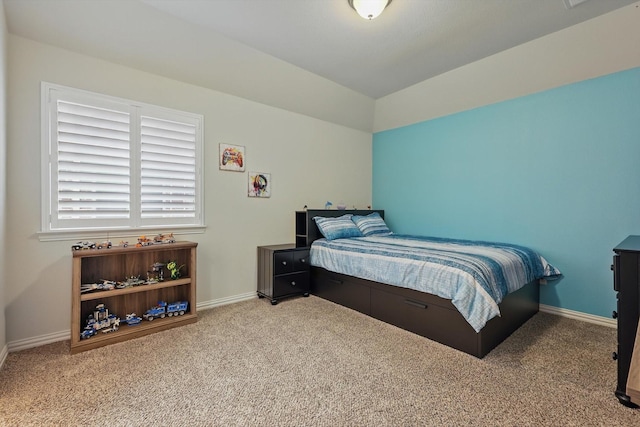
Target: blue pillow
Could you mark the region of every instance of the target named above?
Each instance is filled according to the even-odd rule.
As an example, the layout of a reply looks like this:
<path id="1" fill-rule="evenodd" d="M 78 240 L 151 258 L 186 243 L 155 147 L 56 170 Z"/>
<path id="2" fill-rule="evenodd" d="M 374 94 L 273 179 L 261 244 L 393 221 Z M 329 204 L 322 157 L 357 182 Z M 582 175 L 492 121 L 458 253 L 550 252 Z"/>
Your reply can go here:
<path id="1" fill-rule="evenodd" d="M 384 236 L 392 234 L 392 233 L 384 221 L 381 217 L 378 212 L 374 212 L 370 214 L 365 216 L 360 216 L 354 215 L 351 220 L 354 222 L 361 232 L 363 236 L 371 236 L 375 235 L 380 236 Z"/>
<path id="2" fill-rule="evenodd" d="M 322 235 L 328 240 L 332 240 L 341 238 L 362 237 L 362 234 L 360 230 L 351 219 L 352 215 L 350 213 L 339 217 L 320 217 L 318 216 L 313 218 L 317 225 Z"/>

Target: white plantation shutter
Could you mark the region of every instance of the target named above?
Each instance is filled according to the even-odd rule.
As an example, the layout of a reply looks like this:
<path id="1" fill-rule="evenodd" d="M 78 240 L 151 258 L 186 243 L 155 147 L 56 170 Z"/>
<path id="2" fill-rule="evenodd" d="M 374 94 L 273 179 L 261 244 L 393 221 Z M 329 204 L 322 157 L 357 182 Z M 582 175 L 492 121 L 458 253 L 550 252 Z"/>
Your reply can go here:
<path id="1" fill-rule="evenodd" d="M 59 225 L 68 220 L 84 221 L 101 220 L 111 223 L 115 219 L 130 219 L 130 117 L 128 113 L 58 100 L 56 129 L 57 140 L 57 210 L 54 215 Z"/>
<path id="2" fill-rule="evenodd" d="M 74 230 L 127 229 L 179 226 L 202 226 L 201 174 L 202 116 L 162 108 L 50 84 L 43 83 L 43 209 L 42 232 L 54 232 Z"/>
<path id="3" fill-rule="evenodd" d="M 157 218 L 170 218 L 178 222 L 182 219 L 192 220 L 196 215 L 196 139 L 197 129 L 195 124 L 183 123 L 142 116 L 141 121 L 141 216 L 142 220 Z"/>

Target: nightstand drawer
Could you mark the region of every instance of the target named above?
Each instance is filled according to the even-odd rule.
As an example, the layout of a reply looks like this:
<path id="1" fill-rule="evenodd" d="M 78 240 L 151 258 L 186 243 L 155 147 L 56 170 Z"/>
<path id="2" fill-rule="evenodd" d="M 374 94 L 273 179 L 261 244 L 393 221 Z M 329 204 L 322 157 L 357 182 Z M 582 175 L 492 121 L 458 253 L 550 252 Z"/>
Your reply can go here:
<path id="1" fill-rule="evenodd" d="M 276 252 L 273 254 L 274 272 L 275 275 L 290 273 L 294 271 L 294 251 L 285 251 L 283 252 Z"/>
<path id="2" fill-rule="evenodd" d="M 295 251 L 290 251 L 276 252 L 273 254 L 274 262 L 274 274 L 276 275 L 289 273 L 303 271 L 309 271 L 309 266 L 308 262 L 309 250 L 297 250 Z"/>
<path id="3" fill-rule="evenodd" d="M 304 293 L 308 293 L 310 285 L 310 272 L 301 272 L 299 273 L 293 273 L 274 277 L 274 286 L 273 297 L 278 298 L 286 295 Z"/>
<path id="4" fill-rule="evenodd" d="M 309 250 L 297 250 L 293 252 L 292 251 L 294 260 L 294 270 L 292 270 L 296 272 L 305 271 L 310 271 L 309 258 L 308 260 L 309 254 Z"/>

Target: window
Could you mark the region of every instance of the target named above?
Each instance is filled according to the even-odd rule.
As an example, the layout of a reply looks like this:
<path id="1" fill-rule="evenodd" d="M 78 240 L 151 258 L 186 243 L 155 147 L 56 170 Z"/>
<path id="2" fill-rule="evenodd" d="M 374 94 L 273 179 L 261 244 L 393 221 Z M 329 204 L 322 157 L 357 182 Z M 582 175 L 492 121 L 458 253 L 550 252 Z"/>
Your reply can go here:
<path id="1" fill-rule="evenodd" d="M 43 199 L 42 232 L 117 230 L 129 231 L 148 228 L 203 227 L 202 178 L 202 116 L 92 93 L 47 83 L 42 83 L 43 173 Z"/>

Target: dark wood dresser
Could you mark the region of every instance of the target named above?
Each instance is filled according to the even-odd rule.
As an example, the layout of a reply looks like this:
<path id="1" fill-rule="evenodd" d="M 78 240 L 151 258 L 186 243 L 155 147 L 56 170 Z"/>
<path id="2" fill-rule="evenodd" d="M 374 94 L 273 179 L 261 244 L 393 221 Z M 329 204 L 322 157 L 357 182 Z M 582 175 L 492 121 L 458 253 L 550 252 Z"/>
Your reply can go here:
<path id="1" fill-rule="evenodd" d="M 612 269 L 614 273 L 614 289 L 617 293 L 617 310 L 613 312 L 613 318 L 617 320 L 617 349 L 613 354 L 613 359 L 617 361 L 617 387 L 615 394 L 621 403 L 630 407 L 637 407 L 630 399 L 626 392 L 626 386 L 640 314 L 640 236 L 629 236 L 614 248 L 614 254 Z"/>
<path id="2" fill-rule="evenodd" d="M 258 280 L 257 293 L 260 298 L 269 297 L 273 305 L 277 304 L 280 299 L 297 295 L 309 296 L 310 284 L 309 247 L 297 247 L 293 244 L 287 244 L 264 246 L 258 247 Z"/>

